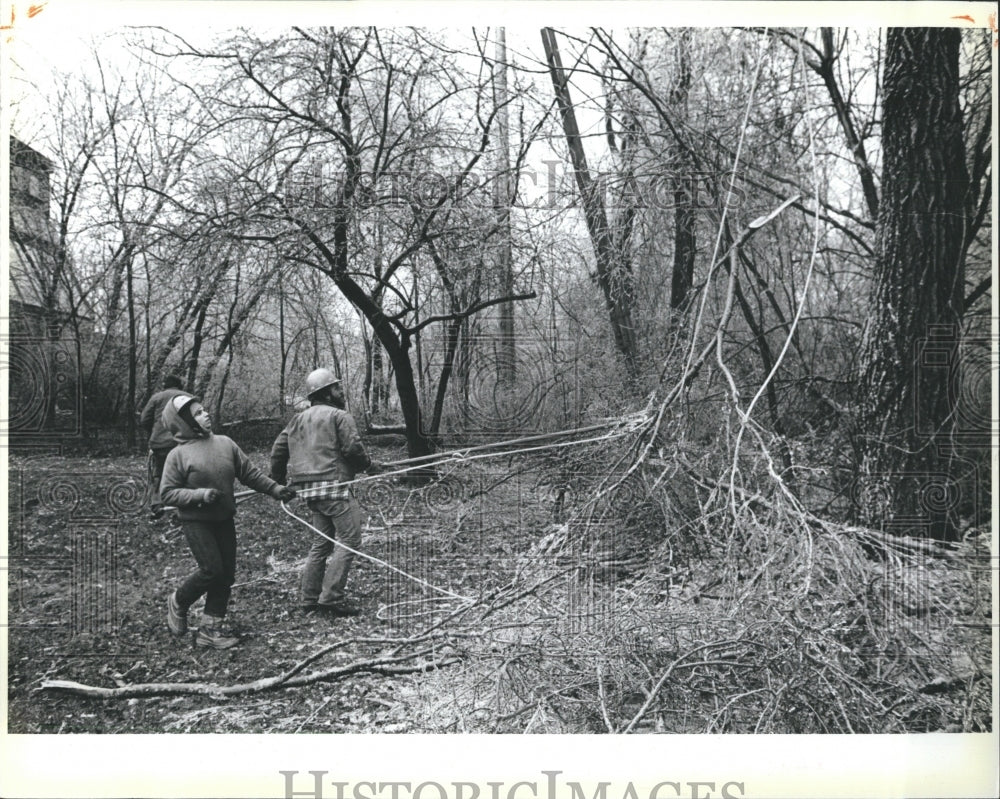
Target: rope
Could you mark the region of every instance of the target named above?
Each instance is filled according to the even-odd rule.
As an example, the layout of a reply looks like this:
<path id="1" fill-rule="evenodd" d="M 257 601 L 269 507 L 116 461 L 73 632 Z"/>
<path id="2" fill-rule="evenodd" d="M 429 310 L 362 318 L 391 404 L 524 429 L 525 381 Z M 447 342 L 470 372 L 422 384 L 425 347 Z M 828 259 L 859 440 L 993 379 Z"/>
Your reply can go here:
<path id="1" fill-rule="evenodd" d="M 579 428 L 570 429 L 505 441 L 494 442 L 456 450 L 385 463 L 385 465 L 404 467 L 373 475 L 369 475 L 340 483 L 327 483 L 314 487 L 319 489 L 332 484 L 349 485 L 379 478 L 405 474 L 420 469 L 429 469 L 457 462 L 471 461 L 580 445 L 617 438 L 632 432 L 640 422 L 646 419 L 645 413 L 638 413 L 621 419 Z M 532 447 L 517 447 L 499 452 L 473 455 L 469 453 L 535 441 L 604 429 L 619 424 L 623 428 L 617 432 L 589 438 Z M 255 488 L 234 492 L 234 501 L 238 503 L 248 498 L 261 495 Z M 166 506 L 163 510 L 174 510 L 173 506 Z"/>
<path id="2" fill-rule="evenodd" d="M 407 573 L 391 564 L 374 556 L 366 554 L 328 536 L 310 523 L 290 510 L 286 503 L 282 501 L 281 506 L 287 514 L 322 537 L 352 553 L 389 569 L 412 581 L 420 584 L 441 594 L 473 604 L 476 600 L 434 585 L 423 579 Z"/>
<path id="3" fill-rule="evenodd" d="M 383 473 L 334 484 L 347 485 L 404 473 L 417 469 L 425 469 L 448 463 L 464 462 L 559 448 L 609 440 L 625 435 L 630 432 L 640 417 L 635 414 L 620 431 L 586 439 L 542 445 L 534 447 L 524 447 L 492 453 L 486 451 L 472 456 L 468 453 L 510 444 L 545 439 L 577 432 L 608 428 L 608 424 L 596 425 L 580 429 L 529 437 L 509 442 L 497 442 L 434 456 L 438 459 L 426 464 L 427 456 L 396 462 L 392 465 L 401 465 L 405 463 L 415 464 Z M 473 604 L 476 600 L 437 586 L 423 579 L 410 574 L 378 558 L 359 551 L 325 534 L 309 522 L 292 512 L 286 503 L 282 501 L 281 505 L 285 513 L 328 541 L 374 563 L 385 567 L 408 579 L 445 596 Z M 377 618 L 389 607 L 424 603 L 432 600 L 423 599 L 397 602 L 379 610 Z M 250 491 L 240 493 L 247 495 L 256 493 Z M 320 489 L 324 486 L 315 486 L 311 488 Z M 301 493 L 299 498 L 306 498 Z"/>
<path id="4" fill-rule="evenodd" d="M 401 465 L 407 463 L 414 463 L 414 465 L 360 478 L 341 484 L 346 485 L 378 478 L 402 474 L 419 469 L 427 469 L 457 462 L 463 462 L 508 456 L 581 445 L 615 439 L 631 433 L 646 417 L 645 413 L 631 415 L 622 420 L 591 426 L 528 437 L 507 442 L 497 442 L 426 456 L 406 460 L 391 462 L 387 465 Z M 494 453 L 485 453 L 473 455 L 467 453 L 523 442 L 538 440 L 607 428 L 621 423 L 622 430 L 588 438 L 529 447 L 519 447 Z M 423 462 L 428 458 L 437 458 L 429 462 Z"/>
<path id="5" fill-rule="evenodd" d="M 613 421 L 609 421 L 584 427 L 569 429 L 514 439 L 494 442 L 470 447 L 462 448 L 449 452 L 439 453 L 396 461 L 386 462 L 387 466 L 398 466 L 430 460 L 451 457 L 481 450 L 503 447 L 551 438 L 563 437 L 574 434 L 589 432 L 614 426 L 625 422 L 628 427 L 645 418 L 645 414 L 634 414 L 629 417 Z"/>
<path id="6" fill-rule="evenodd" d="M 467 455 L 462 451 L 456 451 L 436 461 L 425 463 L 355 479 L 341 485 L 365 481 L 387 476 L 402 474 L 419 469 L 423 469 L 461 462 L 465 462 L 523 454 L 609 440 L 626 435 L 629 431 L 622 432 L 584 439 L 525 448 L 521 448 L 493 453 L 483 453 L 476 455 Z"/>

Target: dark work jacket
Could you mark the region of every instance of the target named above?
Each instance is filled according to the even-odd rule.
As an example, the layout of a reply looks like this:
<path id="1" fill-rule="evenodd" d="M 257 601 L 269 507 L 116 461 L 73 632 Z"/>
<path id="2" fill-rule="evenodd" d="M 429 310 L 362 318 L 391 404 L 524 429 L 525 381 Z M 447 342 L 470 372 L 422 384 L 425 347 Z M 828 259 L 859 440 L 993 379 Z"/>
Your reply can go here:
<path id="1" fill-rule="evenodd" d="M 344 482 L 353 480 L 357 471 L 363 471 L 372 464 L 365 449 L 352 416 L 339 408 L 324 404 L 317 404 L 297 414 L 275 440 L 271 453 L 271 476 L 280 482 L 298 483 L 319 481 L 326 482 Z"/>
<path id="2" fill-rule="evenodd" d="M 188 392 L 174 388 L 168 388 L 153 394 L 142 409 L 139 421 L 140 426 L 148 432 L 150 449 L 171 449 L 176 443 L 171 432 L 163 422 L 162 415 L 164 408 L 168 402 L 177 396 L 191 396 Z"/>

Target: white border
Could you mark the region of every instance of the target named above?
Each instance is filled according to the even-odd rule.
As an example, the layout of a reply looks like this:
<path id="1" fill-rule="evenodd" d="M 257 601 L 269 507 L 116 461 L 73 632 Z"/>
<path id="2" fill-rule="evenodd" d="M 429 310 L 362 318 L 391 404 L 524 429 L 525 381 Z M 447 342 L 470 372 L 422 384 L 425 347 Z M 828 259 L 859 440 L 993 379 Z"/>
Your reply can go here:
<path id="1" fill-rule="evenodd" d="M 198 796 L 282 797 L 285 783 L 278 771 L 327 771 L 326 781 L 396 780 L 482 783 L 482 799 L 490 796 L 486 781 L 504 781 L 507 791 L 518 779 L 544 783 L 543 771 L 561 771 L 563 780 L 612 782 L 606 797 L 617 799 L 630 782 L 644 798 L 653 784 L 666 780 L 715 782 L 716 790 L 697 795 L 719 797 L 722 783 L 742 782 L 745 797 L 990 797 L 1000 795 L 997 773 L 998 735 L 854 736 L 500 736 L 100 736 L 4 735 L 0 736 L 0 797 L 169 797 Z M 821 25 L 872 27 L 899 25 L 987 25 L 993 3 L 924 3 L 576 2 L 308 2 L 75 2 L 50 0 L 34 18 L 26 18 L 27 3 L 15 3 L 15 34 L 29 24 L 38 30 L 135 24 L 204 25 L 318 23 L 447 26 L 498 24 L 536 27 L 543 24 L 686 25 Z M 0 25 L 9 22 L 11 1 L 0 2 Z M 1 604 L 6 605 L 6 571 L 2 571 Z M 993 497 L 997 496 L 997 463 L 995 459 Z M 994 674 L 997 661 L 997 637 L 994 629 Z M 337 795 L 328 784 L 323 796 Z M 997 685 L 994 679 L 994 726 Z M 4 645 L 3 676 L 7 675 Z M 517 797 L 532 795 L 526 788 Z"/>

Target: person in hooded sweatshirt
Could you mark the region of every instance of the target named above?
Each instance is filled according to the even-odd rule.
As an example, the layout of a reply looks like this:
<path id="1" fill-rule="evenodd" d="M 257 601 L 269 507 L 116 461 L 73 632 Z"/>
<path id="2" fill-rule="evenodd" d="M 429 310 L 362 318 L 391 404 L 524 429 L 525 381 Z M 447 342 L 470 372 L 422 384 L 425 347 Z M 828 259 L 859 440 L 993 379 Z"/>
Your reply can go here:
<path id="1" fill-rule="evenodd" d="M 168 628 L 177 636 L 187 633 L 187 610 L 204 594 L 205 604 L 196 645 L 224 649 L 236 645 L 240 640 L 223 626 L 235 574 L 236 548 L 234 480 L 238 479 L 248 487 L 282 501 L 290 501 L 297 493 L 272 480 L 253 464 L 236 443 L 226 436 L 213 434 L 209 415 L 195 397 L 177 396 L 165 405 L 163 412 L 163 424 L 172 432 L 177 445 L 166 458 L 159 493 L 165 504 L 175 506 L 188 544 L 198 566 L 168 598 Z"/>

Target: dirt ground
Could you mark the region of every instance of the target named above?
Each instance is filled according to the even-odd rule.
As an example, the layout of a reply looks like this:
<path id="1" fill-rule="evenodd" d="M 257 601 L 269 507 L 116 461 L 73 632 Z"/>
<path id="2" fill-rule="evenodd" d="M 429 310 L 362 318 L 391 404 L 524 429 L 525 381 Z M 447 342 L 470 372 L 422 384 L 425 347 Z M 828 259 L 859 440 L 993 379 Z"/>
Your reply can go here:
<path id="1" fill-rule="evenodd" d="M 39 689 L 43 679 L 64 679 L 95 686 L 159 682 L 200 682 L 230 685 L 276 675 L 324 647 L 341 640 L 398 638 L 413 629 L 412 603 L 428 596 L 421 587 L 371 562 L 356 559 L 349 588 L 364 610 L 360 617 L 335 619 L 302 614 L 296 606 L 299 571 L 315 534 L 286 515 L 275 500 L 257 495 L 239 505 L 237 579 L 230 606 L 230 620 L 244 638 L 237 648 L 215 652 L 193 646 L 193 636 L 174 638 L 165 625 L 165 597 L 194 566 L 174 514 L 159 521 L 150 520 L 144 494 L 145 459 L 139 458 L 10 457 L 9 681 L 9 733 L 275 732 L 421 732 L 420 723 L 397 697 L 420 676 L 355 675 L 349 681 L 233 698 L 183 696 L 134 699 L 92 699 Z M 481 557 L 480 527 L 465 542 L 461 526 L 442 525 L 437 514 L 425 513 L 413 523 L 387 527 L 420 498 L 386 480 L 372 483 L 360 499 L 379 511 L 368 514 L 364 550 L 457 593 L 478 591 L 501 578 L 502 569 L 462 556 L 472 546 Z M 325 667 L 360 659 L 385 647 L 376 641 L 354 644 L 323 659 Z M 428 500 L 447 512 L 452 497 L 440 485 Z M 266 470 L 266 452 L 251 452 L 253 461 Z M 375 451 L 377 458 L 401 457 L 403 452 Z M 197 626 L 201 601 L 191 611 L 191 624 Z M 427 606 L 447 610 L 448 600 Z M 308 517 L 304 502 L 292 506 Z"/>
<path id="2" fill-rule="evenodd" d="M 903 574 L 882 574 L 877 563 L 864 564 L 867 584 L 888 590 L 905 628 L 870 628 L 880 634 L 875 650 L 864 656 L 848 605 L 829 613 L 830 597 L 819 595 L 793 613 L 816 611 L 825 626 L 802 634 L 803 622 L 770 613 L 774 596 L 761 589 L 757 600 L 726 604 L 716 595 L 716 562 L 698 549 L 682 567 L 678 550 L 641 538 L 643 502 L 621 495 L 625 549 L 613 554 L 630 576 L 617 584 L 606 564 L 591 594 L 553 591 L 520 606 L 518 579 L 531 574 L 548 539 L 559 536 L 552 515 L 566 493 L 588 494 L 586 474 L 554 492 L 539 464 L 520 466 L 502 458 L 492 470 L 463 464 L 442 481 L 412 490 L 387 476 L 357 490 L 366 516 L 363 551 L 439 588 L 501 608 L 484 626 L 472 616 L 440 637 L 411 640 L 463 605 L 387 568 L 356 558 L 348 588 L 364 609 L 358 618 L 334 619 L 302 614 L 297 607 L 298 574 L 316 535 L 284 513 L 277 502 L 259 494 L 239 504 L 238 564 L 229 618 L 244 640 L 230 651 L 206 651 L 168 633 L 165 598 L 195 566 L 176 520 L 148 518 L 144 457 L 9 456 L 8 621 L 8 729 L 9 733 L 596 732 L 622 726 L 649 704 L 636 687 L 652 682 L 657 672 L 683 664 L 686 651 L 720 651 L 665 690 L 637 732 L 747 732 L 768 719 L 768 732 L 824 731 L 839 718 L 819 709 L 804 727 L 796 702 L 813 705 L 821 699 L 798 659 L 801 650 L 814 657 L 814 672 L 840 681 L 827 699 L 842 712 L 849 731 L 983 731 L 991 728 L 989 555 L 972 571 L 957 569 L 938 556 L 914 560 Z M 188 683 L 231 688 L 299 669 L 301 675 L 392 657 L 407 638 L 404 668 L 369 668 L 295 687 L 246 691 L 230 696 L 189 694 Z M 56 679 L 106 689 L 139 684 L 185 684 L 182 692 L 140 697 L 89 698 L 45 687 Z M 782 702 L 759 704 L 767 693 L 746 686 L 784 679 Z M 881 720 L 860 709 L 848 719 L 843 696 L 884 712 Z M 555 555 L 537 585 L 547 585 L 565 564 Z M 402 449 L 373 449 L 381 462 L 403 457 Z M 619 601 L 610 609 L 585 603 L 587 597 Z M 250 450 L 253 461 L 266 469 L 267 452 Z M 189 614 L 193 627 L 198 623 L 201 602 Z M 602 618 L 596 627 L 576 622 Z M 303 501 L 291 507 L 307 516 Z"/>

